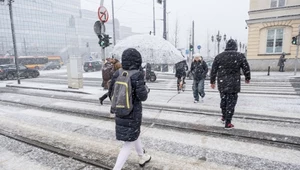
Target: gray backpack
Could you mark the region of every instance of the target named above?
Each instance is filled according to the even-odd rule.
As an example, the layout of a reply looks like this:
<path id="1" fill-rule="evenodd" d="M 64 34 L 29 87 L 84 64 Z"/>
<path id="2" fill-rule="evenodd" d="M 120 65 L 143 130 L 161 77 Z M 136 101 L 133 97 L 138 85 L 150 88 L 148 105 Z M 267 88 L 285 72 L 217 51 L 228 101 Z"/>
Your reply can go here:
<path id="1" fill-rule="evenodd" d="M 119 76 L 118 76 L 114 85 L 114 89 L 112 99 L 112 104 L 111 108 L 115 114 L 116 113 L 120 117 L 129 115 L 131 112 L 133 108 L 132 95 L 133 92 L 131 82 L 131 76 L 140 71 L 136 70 L 127 70 L 119 69 Z"/>

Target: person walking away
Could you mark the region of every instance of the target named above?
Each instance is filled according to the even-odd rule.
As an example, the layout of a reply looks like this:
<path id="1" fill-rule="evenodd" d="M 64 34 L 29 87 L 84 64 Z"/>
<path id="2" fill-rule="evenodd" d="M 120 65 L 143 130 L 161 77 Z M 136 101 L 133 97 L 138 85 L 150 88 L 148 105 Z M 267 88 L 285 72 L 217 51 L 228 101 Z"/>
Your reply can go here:
<path id="1" fill-rule="evenodd" d="M 193 75 L 194 80 L 193 81 L 193 87 L 194 103 L 198 103 L 199 102 L 199 98 L 201 97 L 201 101 L 202 103 L 205 96 L 204 85 L 206 76 L 208 72 L 208 68 L 206 63 L 203 59 L 199 53 L 195 53 L 197 54 L 194 54 L 194 60 L 191 65 L 191 72 Z"/>
<path id="2" fill-rule="evenodd" d="M 180 84 L 182 80 L 182 84 L 185 84 L 186 72 L 188 69 L 188 68 L 187 64 L 185 60 L 184 60 L 182 61 L 181 61 L 175 64 L 175 68 L 176 72 L 175 71 L 175 76 L 177 79 L 177 89 L 179 94 L 181 89 L 182 90 L 180 87 L 182 85 Z"/>
<path id="3" fill-rule="evenodd" d="M 111 58 L 107 58 L 106 61 L 106 62 L 103 67 L 102 70 L 102 77 L 103 81 L 102 86 L 104 89 L 105 90 L 109 89 L 108 88 L 108 84 L 107 84 L 110 79 L 111 79 L 114 72 L 112 61 L 112 59 Z"/>
<path id="4" fill-rule="evenodd" d="M 227 43 L 225 51 L 215 57 L 212 67 L 210 79 L 211 87 L 213 89 L 215 89 L 216 77 L 218 78 L 217 83 L 218 81 L 218 89 L 220 93 L 221 102 L 220 107 L 222 111 L 222 116 L 221 120 L 225 123 L 225 129 L 230 129 L 234 127 L 232 123 L 232 117 L 233 117 L 238 98 L 238 94 L 241 88 L 241 77 L 240 70 L 242 69 L 245 77 L 245 81 L 247 84 L 250 83 L 251 76 L 250 72 L 250 68 L 246 58 L 242 53 L 237 52 L 237 44 L 234 40 L 230 39 Z"/>
<path id="5" fill-rule="evenodd" d="M 286 60 L 285 55 L 285 53 L 284 53 L 280 56 L 278 64 L 279 68 L 279 72 L 284 72 L 284 68 Z"/>
<path id="6" fill-rule="evenodd" d="M 146 68 L 146 81 L 150 81 L 151 77 L 151 64 L 150 63 L 146 63 L 145 70 Z"/>
<path id="7" fill-rule="evenodd" d="M 148 96 L 148 91 L 141 68 L 142 60 L 141 54 L 135 49 L 129 48 L 123 52 L 122 57 L 122 68 L 114 74 L 109 87 L 109 95 L 112 99 L 112 109 L 115 114 L 116 132 L 116 136 L 117 140 L 125 142 L 119 154 L 115 165 L 113 169 L 118 170 L 122 169 L 122 168 L 130 154 L 131 148 L 134 147 L 139 157 L 139 165 L 143 167 L 147 163 L 151 160 L 151 156 L 143 152 L 145 152 L 142 145 L 140 136 L 142 119 L 142 101 L 146 101 Z"/>
<path id="8" fill-rule="evenodd" d="M 114 73 L 120 69 L 121 67 L 122 69 L 122 66 L 119 60 L 116 59 L 114 58 L 110 60 L 111 62 L 112 65 L 113 63 L 113 71 Z M 108 92 L 103 95 L 103 96 L 99 98 L 100 104 L 103 105 L 103 102 L 108 96 L 109 95 Z M 110 81 L 111 81 L 110 79 L 107 83 L 108 88 L 109 87 Z"/>

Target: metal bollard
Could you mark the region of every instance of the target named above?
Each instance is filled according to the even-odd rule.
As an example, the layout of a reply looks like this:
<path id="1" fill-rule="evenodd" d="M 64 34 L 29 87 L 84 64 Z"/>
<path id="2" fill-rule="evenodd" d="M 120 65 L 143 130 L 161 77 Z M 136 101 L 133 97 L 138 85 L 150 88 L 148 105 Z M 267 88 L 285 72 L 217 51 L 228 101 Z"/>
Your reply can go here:
<path id="1" fill-rule="evenodd" d="M 268 72 L 267 76 L 270 76 L 270 66 L 268 66 Z"/>

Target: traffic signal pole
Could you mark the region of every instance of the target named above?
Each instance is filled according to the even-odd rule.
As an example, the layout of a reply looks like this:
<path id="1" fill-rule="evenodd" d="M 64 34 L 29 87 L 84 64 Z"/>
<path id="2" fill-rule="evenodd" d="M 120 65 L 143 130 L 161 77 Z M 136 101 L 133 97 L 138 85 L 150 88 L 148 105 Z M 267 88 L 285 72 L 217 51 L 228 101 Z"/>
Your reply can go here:
<path id="1" fill-rule="evenodd" d="M 195 25 L 193 20 L 192 25 L 192 43 L 193 47 L 192 54 L 193 56 L 195 53 Z"/>
<path id="2" fill-rule="evenodd" d="M 101 48 L 102 58 L 103 64 L 105 61 L 106 56 L 105 52 L 105 48 Z M 105 34 L 105 30 L 106 32 L 104 24 L 102 21 L 100 21 L 102 25 L 102 32 L 101 33 Z M 103 6 L 104 4 L 104 0 L 100 0 L 100 6 Z"/>
<path id="3" fill-rule="evenodd" d="M 8 0 L 9 10 L 10 14 L 11 26 L 12 35 L 14 50 L 15 63 L 16 67 L 17 76 L 17 80 L 18 84 L 21 84 L 20 79 L 19 73 L 18 60 L 17 47 L 16 42 L 15 31 L 13 19 L 13 15 L 12 4 L 13 0 Z"/>
<path id="4" fill-rule="evenodd" d="M 116 45 L 116 41 L 115 30 L 115 24 L 114 11 L 114 0 L 112 0 L 112 13 L 113 27 L 113 44 Z"/>
<path id="5" fill-rule="evenodd" d="M 299 24 L 299 29 L 297 39 L 297 49 L 296 53 L 295 62 L 294 74 L 296 77 L 297 73 L 298 59 L 299 53 L 300 39 L 300 26 Z"/>

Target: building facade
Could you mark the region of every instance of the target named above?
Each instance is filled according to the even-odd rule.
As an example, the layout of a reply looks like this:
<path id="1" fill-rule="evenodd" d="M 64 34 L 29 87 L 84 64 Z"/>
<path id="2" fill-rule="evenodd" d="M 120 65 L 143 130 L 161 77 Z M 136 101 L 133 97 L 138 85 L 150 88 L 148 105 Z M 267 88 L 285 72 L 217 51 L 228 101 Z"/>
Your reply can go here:
<path id="1" fill-rule="evenodd" d="M 80 4 L 80 0 L 72 0 L 72 4 L 68 1 L 54 0 L 23 0 L 21 1 L 13 1 L 13 13 L 17 46 L 17 49 L 19 56 L 56 55 L 62 56 L 64 60 L 70 55 L 82 56 L 84 60 L 89 59 L 90 53 L 95 54 L 94 57 L 99 57 L 101 49 L 98 43 L 98 39 L 94 31 L 94 24 L 98 19 L 97 12 L 90 11 L 81 9 Z M 9 10 L 7 3 L 0 5 L 0 56 L 10 55 L 14 55 Z M 112 37 L 113 33 L 113 29 L 112 22 L 110 21 L 104 25 L 106 25 L 106 33 Z M 119 21 L 115 19 L 116 40 L 120 40 L 120 26 Z"/>
<path id="2" fill-rule="evenodd" d="M 78 42 L 76 34 L 75 19 L 79 17 L 80 0 L 73 0 L 73 4 L 66 1 L 54 0 L 27 0 L 25 1 L 15 1 L 13 4 L 13 13 L 17 46 L 18 55 L 56 55 L 65 49 L 69 41 L 72 42 L 72 46 L 78 46 Z M 0 54 L 9 54 L 13 55 L 13 48 L 9 10 L 8 5 L 0 5 L 0 41 L 1 43 Z"/>
<path id="3" fill-rule="evenodd" d="M 269 65 L 273 71 L 278 69 L 277 65 L 280 56 L 283 52 L 287 54 L 286 55 L 287 60 L 286 65 L 286 70 L 292 70 L 294 67 L 296 52 L 296 46 L 291 44 L 292 37 L 298 35 L 300 22 L 300 0 L 250 0 L 249 20 L 246 21 L 248 26 L 249 35 L 248 36 L 248 42 L 247 57 L 253 70 L 267 70 Z"/>

